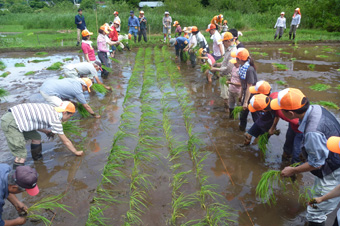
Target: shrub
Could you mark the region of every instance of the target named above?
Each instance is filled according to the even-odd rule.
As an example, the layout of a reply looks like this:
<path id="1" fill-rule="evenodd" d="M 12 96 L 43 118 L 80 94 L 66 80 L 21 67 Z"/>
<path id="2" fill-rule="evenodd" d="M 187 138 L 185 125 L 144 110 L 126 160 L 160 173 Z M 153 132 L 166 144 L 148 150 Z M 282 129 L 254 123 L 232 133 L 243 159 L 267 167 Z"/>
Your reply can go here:
<path id="1" fill-rule="evenodd" d="M 30 7 L 27 5 L 22 4 L 18 3 L 17 3 L 13 4 L 13 5 L 9 7 L 9 11 L 12 13 L 31 13 L 32 11 L 31 7 Z"/>
<path id="2" fill-rule="evenodd" d="M 340 24 L 339 19 L 335 18 L 337 17 L 332 17 L 331 19 L 327 19 L 325 23 L 324 28 L 325 29 L 329 32 L 340 32 Z"/>

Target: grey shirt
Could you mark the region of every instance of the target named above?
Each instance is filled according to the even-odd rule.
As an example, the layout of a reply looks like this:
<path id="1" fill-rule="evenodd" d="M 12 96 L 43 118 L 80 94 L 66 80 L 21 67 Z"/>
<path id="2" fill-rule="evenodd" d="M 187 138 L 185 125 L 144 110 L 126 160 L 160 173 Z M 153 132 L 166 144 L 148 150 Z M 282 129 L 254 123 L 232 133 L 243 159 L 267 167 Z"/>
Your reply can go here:
<path id="1" fill-rule="evenodd" d="M 85 97 L 83 93 L 81 82 L 76 79 L 69 78 L 65 78 L 63 79 L 52 79 L 46 80 L 43 84 L 40 89 L 42 91 L 46 94 L 50 96 L 56 96 L 64 100 L 77 99 L 78 102 L 82 104 L 86 104 L 87 103 L 85 99 Z"/>
<path id="2" fill-rule="evenodd" d="M 95 68 L 92 63 L 86 62 L 80 62 L 82 63 L 71 64 L 65 65 L 64 68 L 69 70 L 76 69 L 76 72 L 77 70 L 79 76 L 83 76 L 82 75 L 91 79 L 93 79 L 95 75 L 96 76 L 97 76 L 97 72 Z"/>

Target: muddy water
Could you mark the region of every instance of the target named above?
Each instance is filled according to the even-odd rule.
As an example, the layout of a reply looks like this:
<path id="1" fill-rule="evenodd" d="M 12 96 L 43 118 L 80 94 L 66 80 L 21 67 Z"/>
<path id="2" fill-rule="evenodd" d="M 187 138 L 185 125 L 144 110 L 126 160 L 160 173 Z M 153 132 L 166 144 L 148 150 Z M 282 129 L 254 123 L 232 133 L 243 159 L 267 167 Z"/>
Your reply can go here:
<path id="1" fill-rule="evenodd" d="M 218 83 L 208 84 L 198 68 L 193 69 L 185 64 L 178 64 L 185 78 L 184 83 L 190 92 L 195 109 L 195 132 L 202 133 L 201 137 L 205 144 L 204 148 L 212 153 L 205 162 L 205 170 L 209 176 L 209 182 L 219 185 L 218 192 L 226 198 L 229 204 L 238 214 L 236 225 L 273 225 L 304 225 L 305 207 L 297 203 L 298 193 L 290 189 L 285 193 L 277 194 L 278 205 L 270 207 L 261 204 L 255 195 L 255 188 L 263 172 L 269 169 L 282 169 L 281 157 L 287 123 L 280 121 L 278 126 L 282 133 L 278 136 L 270 137 L 269 154 L 263 160 L 256 145 L 245 147 L 239 146 L 243 141 L 242 133 L 238 129 L 238 120 L 228 120 L 223 110 L 223 104 L 219 96 Z M 27 164 L 34 165 L 39 174 L 39 185 L 41 193 L 36 197 L 30 197 L 26 194 L 18 195 L 28 206 L 46 196 L 59 194 L 66 191 L 67 195 L 62 202 L 70 207 L 76 218 L 64 213 L 57 213 L 53 221 L 54 225 L 85 225 L 90 205 L 95 190 L 101 178 L 101 174 L 111 147 L 114 134 L 118 129 L 120 116 L 127 83 L 133 67 L 135 52 L 125 52 L 116 56 L 123 64 L 113 64 L 114 73 L 102 81 L 113 86 L 114 91 L 105 96 L 92 93 L 86 97 L 90 105 L 97 111 L 102 111 L 102 119 L 84 119 L 78 124 L 83 130 L 82 137 L 71 137 L 72 142 L 85 151 L 85 156 L 80 158 L 69 153 L 58 139 L 50 141 L 43 135 L 43 161 L 33 162 L 28 152 Z M 340 68 L 340 46 L 301 46 L 297 48 L 287 46 L 279 48 L 275 47 L 265 47 L 250 50 L 269 55 L 254 55 L 256 62 L 259 79 L 264 79 L 270 82 L 275 92 L 286 87 L 274 83 L 278 80 L 286 81 L 290 87 L 300 88 L 313 101 L 328 100 L 340 105 L 340 91 L 334 88 L 320 92 L 313 91 L 307 87 L 316 83 L 325 83 L 333 87 L 339 84 L 339 73 L 336 69 Z M 38 91 L 39 87 L 46 78 L 57 78 L 62 73 L 43 69 L 54 63 L 68 57 L 74 58 L 69 63 L 83 61 L 82 55 L 77 53 L 52 53 L 43 57 L 32 57 L 33 53 L 12 53 L 0 55 L 1 60 L 7 65 L 6 71 L 12 72 L 7 78 L 0 78 L 0 86 L 6 88 L 11 94 L 0 104 L 0 115 L 4 114 L 10 106 L 25 102 L 42 102 L 43 100 Z M 157 188 L 152 194 L 150 200 L 153 204 L 142 218 L 145 225 L 164 225 L 170 209 L 169 188 L 169 173 L 164 160 L 163 164 L 153 164 L 148 172 L 156 176 L 154 180 Z M 0 131 L 0 158 L 2 162 L 11 164 L 13 160 L 5 141 L 2 131 Z M 111 225 L 121 225 L 126 205 L 117 205 L 109 216 Z M 187 136 L 180 126 L 184 122 L 180 117 L 180 111 L 175 111 L 172 116 L 174 123 L 174 131 L 180 136 Z M 301 187 L 311 185 L 313 177 L 306 173 L 297 178 Z M 7 202 L 3 219 L 17 216 L 14 210 Z M 285 71 L 276 70 L 271 63 L 286 64 L 289 69 Z M 51 59 L 51 61 L 34 64 L 26 61 L 41 58 Z M 13 67 L 16 62 L 24 62 L 27 66 L 23 68 Z M 38 71 L 35 75 L 23 76 L 27 71 Z M 315 64 L 314 72 L 308 69 L 308 64 Z M 196 218 L 201 214 L 194 214 L 195 209 L 188 214 Z M 159 93 L 154 91 L 155 100 L 159 101 Z M 42 225 L 42 223 L 27 222 L 27 225 Z M 339 111 L 330 110 L 340 119 Z M 46 216 L 52 218 L 54 214 L 47 212 Z M 315 57 L 326 54 L 327 58 Z M 73 119 L 80 119 L 79 115 L 75 115 Z M 166 150 L 160 150 L 161 153 L 166 155 Z M 252 123 L 249 118 L 248 128 Z M 187 185 L 188 190 L 193 189 Z"/>

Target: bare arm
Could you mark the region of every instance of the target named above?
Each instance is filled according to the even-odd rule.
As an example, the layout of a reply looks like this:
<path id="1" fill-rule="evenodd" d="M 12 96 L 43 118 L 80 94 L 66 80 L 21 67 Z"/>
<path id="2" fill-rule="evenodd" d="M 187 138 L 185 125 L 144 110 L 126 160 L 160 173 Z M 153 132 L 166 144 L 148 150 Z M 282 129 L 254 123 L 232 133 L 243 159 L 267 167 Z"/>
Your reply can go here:
<path id="1" fill-rule="evenodd" d="M 224 55 L 224 49 L 223 44 L 219 44 L 220 51 L 222 56 Z"/>
<path id="2" fill-rule="evenodd" d="M 90 61 L 88 54 L 85 54 L 85 58 L 87 62 L 91 62 Z"/>
<path id="3" fill-rule="evenodd" d="M 293 167 L 289 166 L 284 168 L 281 172 L 281 175 L 285 177 L 288 177 L 293 175 L 296 174 L 304 172 L 310 172 L 310 171 L 318 169 L 312 166 L 307 162 L 297 167 Z"/>
<path id="4" fill-rule="evenodd" d="M 5 224 L 5 226 L 11 226 L 22 225 L 26 223 L 26 218 L 24 217 L 17 217 L 16 219 L 10 220 L 4 220 Z"/>
<path id="5" fill-rule="evenodd" d="M 75 147 L 73 145 L 71 141 L 67 138 L 65 134 L 58 134 L 59 137 L 65 146 L 73 153 L 78 156 L 82 156 L 83 155 L 83 151 L 77 151 Z"/>
<path id="6" fill-rule="evenodd" d="M 337 186 L 332 190 L 328 193 L 324 195 L 321 197 L 315 198 L 315 199 L 317 203 L 322 203 L 320 202 L 326 201 L 333 198 L 340 196 L 340 184 Z"/>
<path id="7" fill-rule="evenodd" d="M 20 201 L 18 199 L 15 194 L 13 194 L 9 193 L 7 200 L 11 202 L 13 206 L 17 209 L 18 212 L 25 211 L 26 213 L 27 209 L 27 206 Z M 5 226 L 9 226 L 20 225 L 24 224 L 26 222 L 26 218 L 24 217 L 17 217 L 16 219 L 8 220 L 4 220 L 5 222 Z"/>
<path id="8" fill-rule="evenodd" d="M 269 136 L 270 135 L 274 134 L 274 132 L 278 123 L 280 118 L 277 116 L 274 118 L 274 121 L 271 127 L 268 132 L 269 132 Z"/>
<path id="9" fill-rule="evenodd" d="M 88 104 L 83 104 L 84 108 L 94 117 L 96 118 L 100 118 L 101 116 L 100 115 L 96 115 L 94 111 L 92 109 Z"/>
<path id="10" fill-rule="evenodd" d="M 248 106 L 248 103 L 250 96 L 249 88 L 252 84 L 247 83 L 247 87 L 244 100 L 243 109 L 246 110 Z"/>

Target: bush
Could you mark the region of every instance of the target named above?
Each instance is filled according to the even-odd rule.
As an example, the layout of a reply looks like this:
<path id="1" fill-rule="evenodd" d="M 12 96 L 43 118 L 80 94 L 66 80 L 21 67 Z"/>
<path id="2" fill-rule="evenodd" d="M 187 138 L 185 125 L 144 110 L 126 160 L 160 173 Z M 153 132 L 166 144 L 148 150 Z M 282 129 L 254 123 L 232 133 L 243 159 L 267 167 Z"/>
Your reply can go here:
<path id="1" fill-rule="evenodd" d="M 41 9 L 47 6 L 47 5 L 46 3 L 39 0 L 32 0 L 34 1 L 30 1 L 29 4 L 31 8 L 40 9 Z"/>
<path id="2" fill-rule="evenodd" d="M 80 3 L 80 8 L 83 9 L 93 9 L 96 4 L 95 0 L 82 0 L 81 5 Z"/>
<path id="3" fill-rule="evenodd" d="M 330 19 L 327 19 L 325 23 L 324 28 L 325 29 L 329 32 L 340 32 L 340 22 L 338 18 L 334 17 Z"/>
<path id="4" fill-rule="evenodd" d="M 13 4 L 13 5 L 9 7 L 9 11 L 12 13 L 31 13 L 33 10 L 27 5 L 22 4 L 18 3 L 17 3 Z"/>

